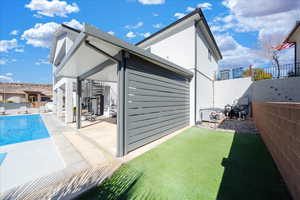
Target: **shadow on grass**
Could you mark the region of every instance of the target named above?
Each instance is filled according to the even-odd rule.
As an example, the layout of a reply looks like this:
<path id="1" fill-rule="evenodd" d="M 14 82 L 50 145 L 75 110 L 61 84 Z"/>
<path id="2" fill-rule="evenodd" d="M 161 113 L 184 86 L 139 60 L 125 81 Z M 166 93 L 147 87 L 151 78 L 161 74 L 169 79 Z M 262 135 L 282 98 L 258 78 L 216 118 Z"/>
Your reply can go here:
<path id="1" fill-rule="evenodd" d="M 156 199 L 150 192 L 145 190 L 143 193 L 138 195 L 139 196 L 134 196 L 134 187 L 138 181 L 142 177 L 142 173 L 135 170 L 125 165 L 124 165 L 119 169 L 109 178 L 96 187 L 83 194 L 75 199 L 80 200 L 93 200 L 97 199 L 102 200 L 112 200 L 135 199 L 143 199 L 152 200 Z"/>
<path id="2" fill-rule="evenodd" d="M 259 135 L 243 134 L 235 134 L 228 158 L 223 158 L 222 165 L 224 168 L 224 172 L 217 197 L 218 200 L 230 200 L 234 199 L 253 200 L 263 199 L 282 200 L 290 200 L 291 198 L 284 182 L 271 156 Z"/>

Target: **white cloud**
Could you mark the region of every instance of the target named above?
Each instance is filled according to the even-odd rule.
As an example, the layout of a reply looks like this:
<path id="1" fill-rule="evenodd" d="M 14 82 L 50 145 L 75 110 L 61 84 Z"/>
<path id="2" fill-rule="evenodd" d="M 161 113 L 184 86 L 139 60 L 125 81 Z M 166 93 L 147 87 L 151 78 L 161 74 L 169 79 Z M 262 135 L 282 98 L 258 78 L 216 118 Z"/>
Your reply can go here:
<path id="1" fill-rule="evenodd" d="M 187 14 L 181 13 L 176 13 L 175 12 L 174 17 L 177 17 L 179 19 L 185 16 Z"/>
<path id="2" fill-rule="evenodd" d="M 158 17 L 160 15 L 157 13 L 152 13 L 154 17 Z"/>
<path id="3" fill-rule="evenodd" d="M 4 81 L 5 82 L 13 82 L 14 81 L 12 77 L 3 75 L 0 75 L 0 80 Z"/>
<path id="4" fill-rule="evenodd" d="M 50 47 L 53 37 L 53 33 L 57 30 L 60 25 L 54 22 L 47 22 L 49 23 L 41 24 L 42 23 L 35 24 L 35 26 L 34 27 L 27 30 L 22 34 L 22 39 L 26 40 L 26 43 L 31 45 L 35 47 L 46 47 L 46 48 Z"/>
<path id="5" fill-rule="evenodd" d="M 111 31 L 107 32 L 111 35 L 115 35 L 115 32 Z"/>
<path id="6" fill-rule="evenodd" d="M 284 38 L 295 24 L 296 20 L 300 20 L 300 1 L 290 0 L 284 0 L 286 1 L 278 0 L 269 1 L 261 0 L 252 1 L 246 0 L 223 0 L 223 5 L 229 8 L 232 18 L 230 22 L 234 24 L 231 28 L 238 32 L 242 32 L 257 31 L 259 35 L 259 40 L 264 40 L 271 37 L 274 38 L 280 38 L 282 41 Z"/>
<path id="7" fill-rule="evenodd" d="M 268 62 L 268 60 L 258 54 L 257 50 L 254 50 L 246 47 L 240 44 L 231 36 L 227 34 L 224 34 L 220 35 L 215 35 L 215 38 L 218 45 L 221 51 L 223 56 L 223 60 L 219 61 L 219 66 L 222 68 L 243 67 L 248 67 L 250 64 L 255 65 L 263 64 Z"/>
<path id="8" fill-rule="evenodd" d="M 67 13 L 68 14 L 79 12 L 79 8 L 76 3 L 69 4 L 65 1 L 55 0 L 50 1 L 46 0 L 31 0 L 31 2 L 30 3 L 25 5 L 25 6 L 33 11 L 37 11 L 37 16 L 42 15 L 50 17 L 60 16 L 61 17 L 67 17 Z"/>
<path id="9" fill-rule="evenodd" d="M 12 76 L 13 74 L 14 73 L 9 73 L 11 72 L 4 74 L 7 76 Z"/>
<path id="10" fill-rule="evenodd" d="M 142 3 L 141 4 L 148 5 L 155 4 L 153 5 L 164 4 L 165 2 L 165 0 L 138 0 L 138 2 Z"/>
<path id="11" fill-rule="evenodd" d="M 17 39 L 13 38 L 15 39 L 7 40 L 0 40 L 0 52 L 8 52 L 9 50 L 14 49 L 18 47 L 18 44 Z"/>
<path id="12" fill-rule="evenodd" d="M 14 59 L 1 58 L 0 61 L 0 65 L 3 65 L 15 62 L 18 60 Z"/>
<path id="13" fill-rule="evenodd" d="M 300 1 L 294 0 L 274 0 L 270 1 L 260 0 L 251 1 L 247 0 L 226 0 L 222 2 L 224 6 L 228 7 L 230 10 L 238 16 L 247 17 L 253 17 L 264 16 L 279 13 L 286 12 L 300 8 Z"/>
<path id="14" fill-rule="evenodd" d="M 25 31 L 24 32 L 21 37 L 24 40 L 26 40 L 26 43 L 31 45 L 35 47 L 40 47 L 49 48 L 51 45 L 53 37 L 54 32 L 58 29 L 60 25 L 54 22 L 49 22 L 44 24 L 40 23 L 35 24 L 35 26 Z M 77 21 L 78 20 L 73 19 L 69 22 L 65 22 L 63 23 L 77 29 L 80 29 L 84 26 Z"/>
<path id="15" fill-rule="evenodd" d="M 140 21 L 141 22 L 136 23 L 138 24 L 132 25 L 126 25 L 125 28 L 128 29 L 137 29 L 143 26 L 144 24 L 144 23 Z"/>
<path id="16" fill-rule="evenodd" d="M 163 24 L 159 23 L 158 24 L 154 24 L 153 27 L 159 29 L 163 27 Z"/>
<path id="17" fill-rule="evenodd" d="M 68 22 L 65 22 L 63 23 L 71 27 L 79 30 L 83 30 L 83 24 L 82 24 L 76 20 L 74 19 L 72 19 L 72 20 Z"/>
<path id="18" fill-rule="evenodd" d="M 233 21 L 234 20 L 234 16 L 232 14 L 228 14 L 230 15 L 227 15 L 223 17 L 218 16 L 213 19 L 214 22 L 219 22 L 220 21 L 225 23 L 229 23 Z"/>
<path id="19" fill-rule="evenodd" d="M 227 24 L 219 25 L 213 25 L 210 27 L 211 31 L 216 32 L 223 32 L 229 29 L 230 29 L 234 28 L 237 32 L 239 30 L 239 32 L 243 32 L 241 31 L 242 29 L 237 29 L 239 28 L 238 25 L 237 25 L 233 23 L 225 23 Z"/>
<path id="20" fill-rule="evenodd" d="M 127 33 L 126 36 L 126 37 L 131 38 L 137 37 L 135 36 L 137 35 L 133 32 L 131 31 Z"/>
<path id="21" fill-rule="evenodd" d="M 199 3 L 197 6 L 197 7 L 202 9 L 205 10 L 211 10 L 212 8 L 212 4 L 208 2 L 203 2 L 205 3 Z"/>
<path id="22" fill-rule="evenodd" d="M 50 64 L 48 60 L 44 59 L 40 59 L 36 62 L 34 63 L 37 65 Z"/>
<path id="23" fill-rule="evenodd" d="M 0 65 L 4 65 L 8 62 L 7 61 L 6 59 L 0 59 Z"/>
<path id="24" fill-rule="evenodd" d="M 141 33 L 142 36 L 146 38 L 150 36 L 152 34 L 149 32 L 145 32 L 147 33 Z"/>
<path id="25" fill-rule="evenodd" d="M 190 7 L 190 6 L 186 8 L 186 12 L 191 12 L 195 10 L 195 8 L 194 7 Z"/>
<path id="26" fill-rule="evenodd" d="M 38 14 L 34 14 L 32 15 L 36 18 L 40 18 L 39 19 L 43 18 L 43 16 Z"/>
<path id="27" fill-rule="evenodd" d="M 10 33 L 10 35 L 18 35 L 18 30 L 12 30 Z"/>
<path id="28" fill-rule="evenodd" d="M 16 49 L 15 48 L 15 52 L 21 53 L 24 52 L 24 49 L 20 48 Z"/>

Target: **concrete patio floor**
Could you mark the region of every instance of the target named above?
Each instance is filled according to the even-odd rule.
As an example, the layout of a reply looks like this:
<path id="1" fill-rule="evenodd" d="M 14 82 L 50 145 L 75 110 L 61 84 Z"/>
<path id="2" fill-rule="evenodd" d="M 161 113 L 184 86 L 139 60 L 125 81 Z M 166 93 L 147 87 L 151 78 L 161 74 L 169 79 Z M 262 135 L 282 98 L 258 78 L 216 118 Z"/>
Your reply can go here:
<path id="1" fill-rule="evenodd" d="M 78 135 L 79 136 L 107 153 L 115 157 L 117 152 L 117 126 L 116 121 L 115 119 L 99 117 L 98 116 L 97 120 L 92 122 L 88 121 L 82 121 L 82 128 L 78 130 L 76 130 Z M 71 123 L 73 124 L 68 124 L 69 127 L 75 128 L 75 123 Z"/>

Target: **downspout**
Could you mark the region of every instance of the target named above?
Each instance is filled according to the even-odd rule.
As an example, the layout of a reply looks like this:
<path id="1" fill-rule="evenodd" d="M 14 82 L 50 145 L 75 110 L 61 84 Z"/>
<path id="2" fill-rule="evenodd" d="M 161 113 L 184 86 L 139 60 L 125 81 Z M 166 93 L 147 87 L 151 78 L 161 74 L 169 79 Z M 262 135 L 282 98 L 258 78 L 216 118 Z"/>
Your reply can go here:
<path id="1" fill-rule="evenodd" d="M 81 127 L 81 104 L 82 88 L 82 82 L 79 78 L 78 76 L 77 78 L 77 86 L 76 99 L 77 97 L 76 104 L 77 102 L 76 111 L 76 125 L 77 129 L 80 129 Z"/>
<path id="2" fill-rule="evenodd" d="M 125 106 L 125 84 L 126 74 L 125 76 L 126 61 L 125 52 L 121 50 L 121 61 L 118 62 L 118 102 L 117 127 L 117 157 L 121 157 L 125 155 L 127 152 L 126 153 L 125 142 L 125 136 L 126 138 L 125 131 L 125 111 L 126 113 Z"/>
<path id="3" fill-rule="evenodd" d="M 195 39 L 194 37 L 195 41 L 194 43 L 195 53 L 195 58 L 194 75 L 194 81 L 195 85 L 194 86 L 194 123 L 196 126 L 197 120 L 197 67 L 198 69 L 197 64 L 198 66 L 197 57 L 198 52 L 197 43 L 197 25 L 199 21 L 200 20 L 196 21 L 195 22 Z"/>
<path id="4" fill-rule="evenodd" d="M 294 68 L 295 74 L 294 74 L 296 78 L 297 74 L 297 44 L 295 41 L 294 46 Z"/>

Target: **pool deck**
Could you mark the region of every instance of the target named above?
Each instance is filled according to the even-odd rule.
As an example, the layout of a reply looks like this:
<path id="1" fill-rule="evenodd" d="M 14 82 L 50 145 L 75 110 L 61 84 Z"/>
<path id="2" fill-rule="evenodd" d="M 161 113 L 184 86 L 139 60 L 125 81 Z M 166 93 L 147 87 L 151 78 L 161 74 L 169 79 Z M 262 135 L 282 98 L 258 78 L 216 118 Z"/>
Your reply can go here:
<path id="1" fill-rule="evenodd" d="M 114 152 L 110 150 L 106 151 L 97 141 L 97 136 L 94 131 L 99 130 L 99 124 L 95 126 L 90 126 L 85 129 L 79 131 L 69 126 L 67 126 L 52 114 L 48 113 L 49 114 L 41 114 L 43 120 L 48 130 L 51 137 L 46 139 L 37 140 L 4 146 L 1 151 L 7 152 L 12 155 L 14 151 L 19 153 L 11 157 L 15 157 L 13 161 L 7 159 L 1 167 L 1 191 L 3 196 L 14 194 L 20 189 L 23 193 L 23 189 L 30 185 L 35 184 L 34 189 L 26 191 L 27 193 L 47 188 L 50 181 L 53 187 L 53 182 L 59 183 L 73 176 L 89 169 L 94 169 L 101 166 L 115 166 L 121 164 L 121 161 L 112 155 Z M 20 167 L 20 163 L 27 163 L 26 167 Z M 113 126 L 107 125 L 107 130 Z M 2 183 L 6 186 L 2 188 Z M 40 181 L 36 181 L 38 177 Z"/>
<path id="2" fill-rule="evenodd" d="M 46 139 L 42 139 L 8 145 L 6 145 L 1 147 L 1 152 L 6 152 L 7 155 L 0 167 L 0 192 L 3 192 L 14 187 L 25 183 L 29 181 L 62 169 L 66 166 L 65 165 L 56 148 L 51 137 Z"/>

